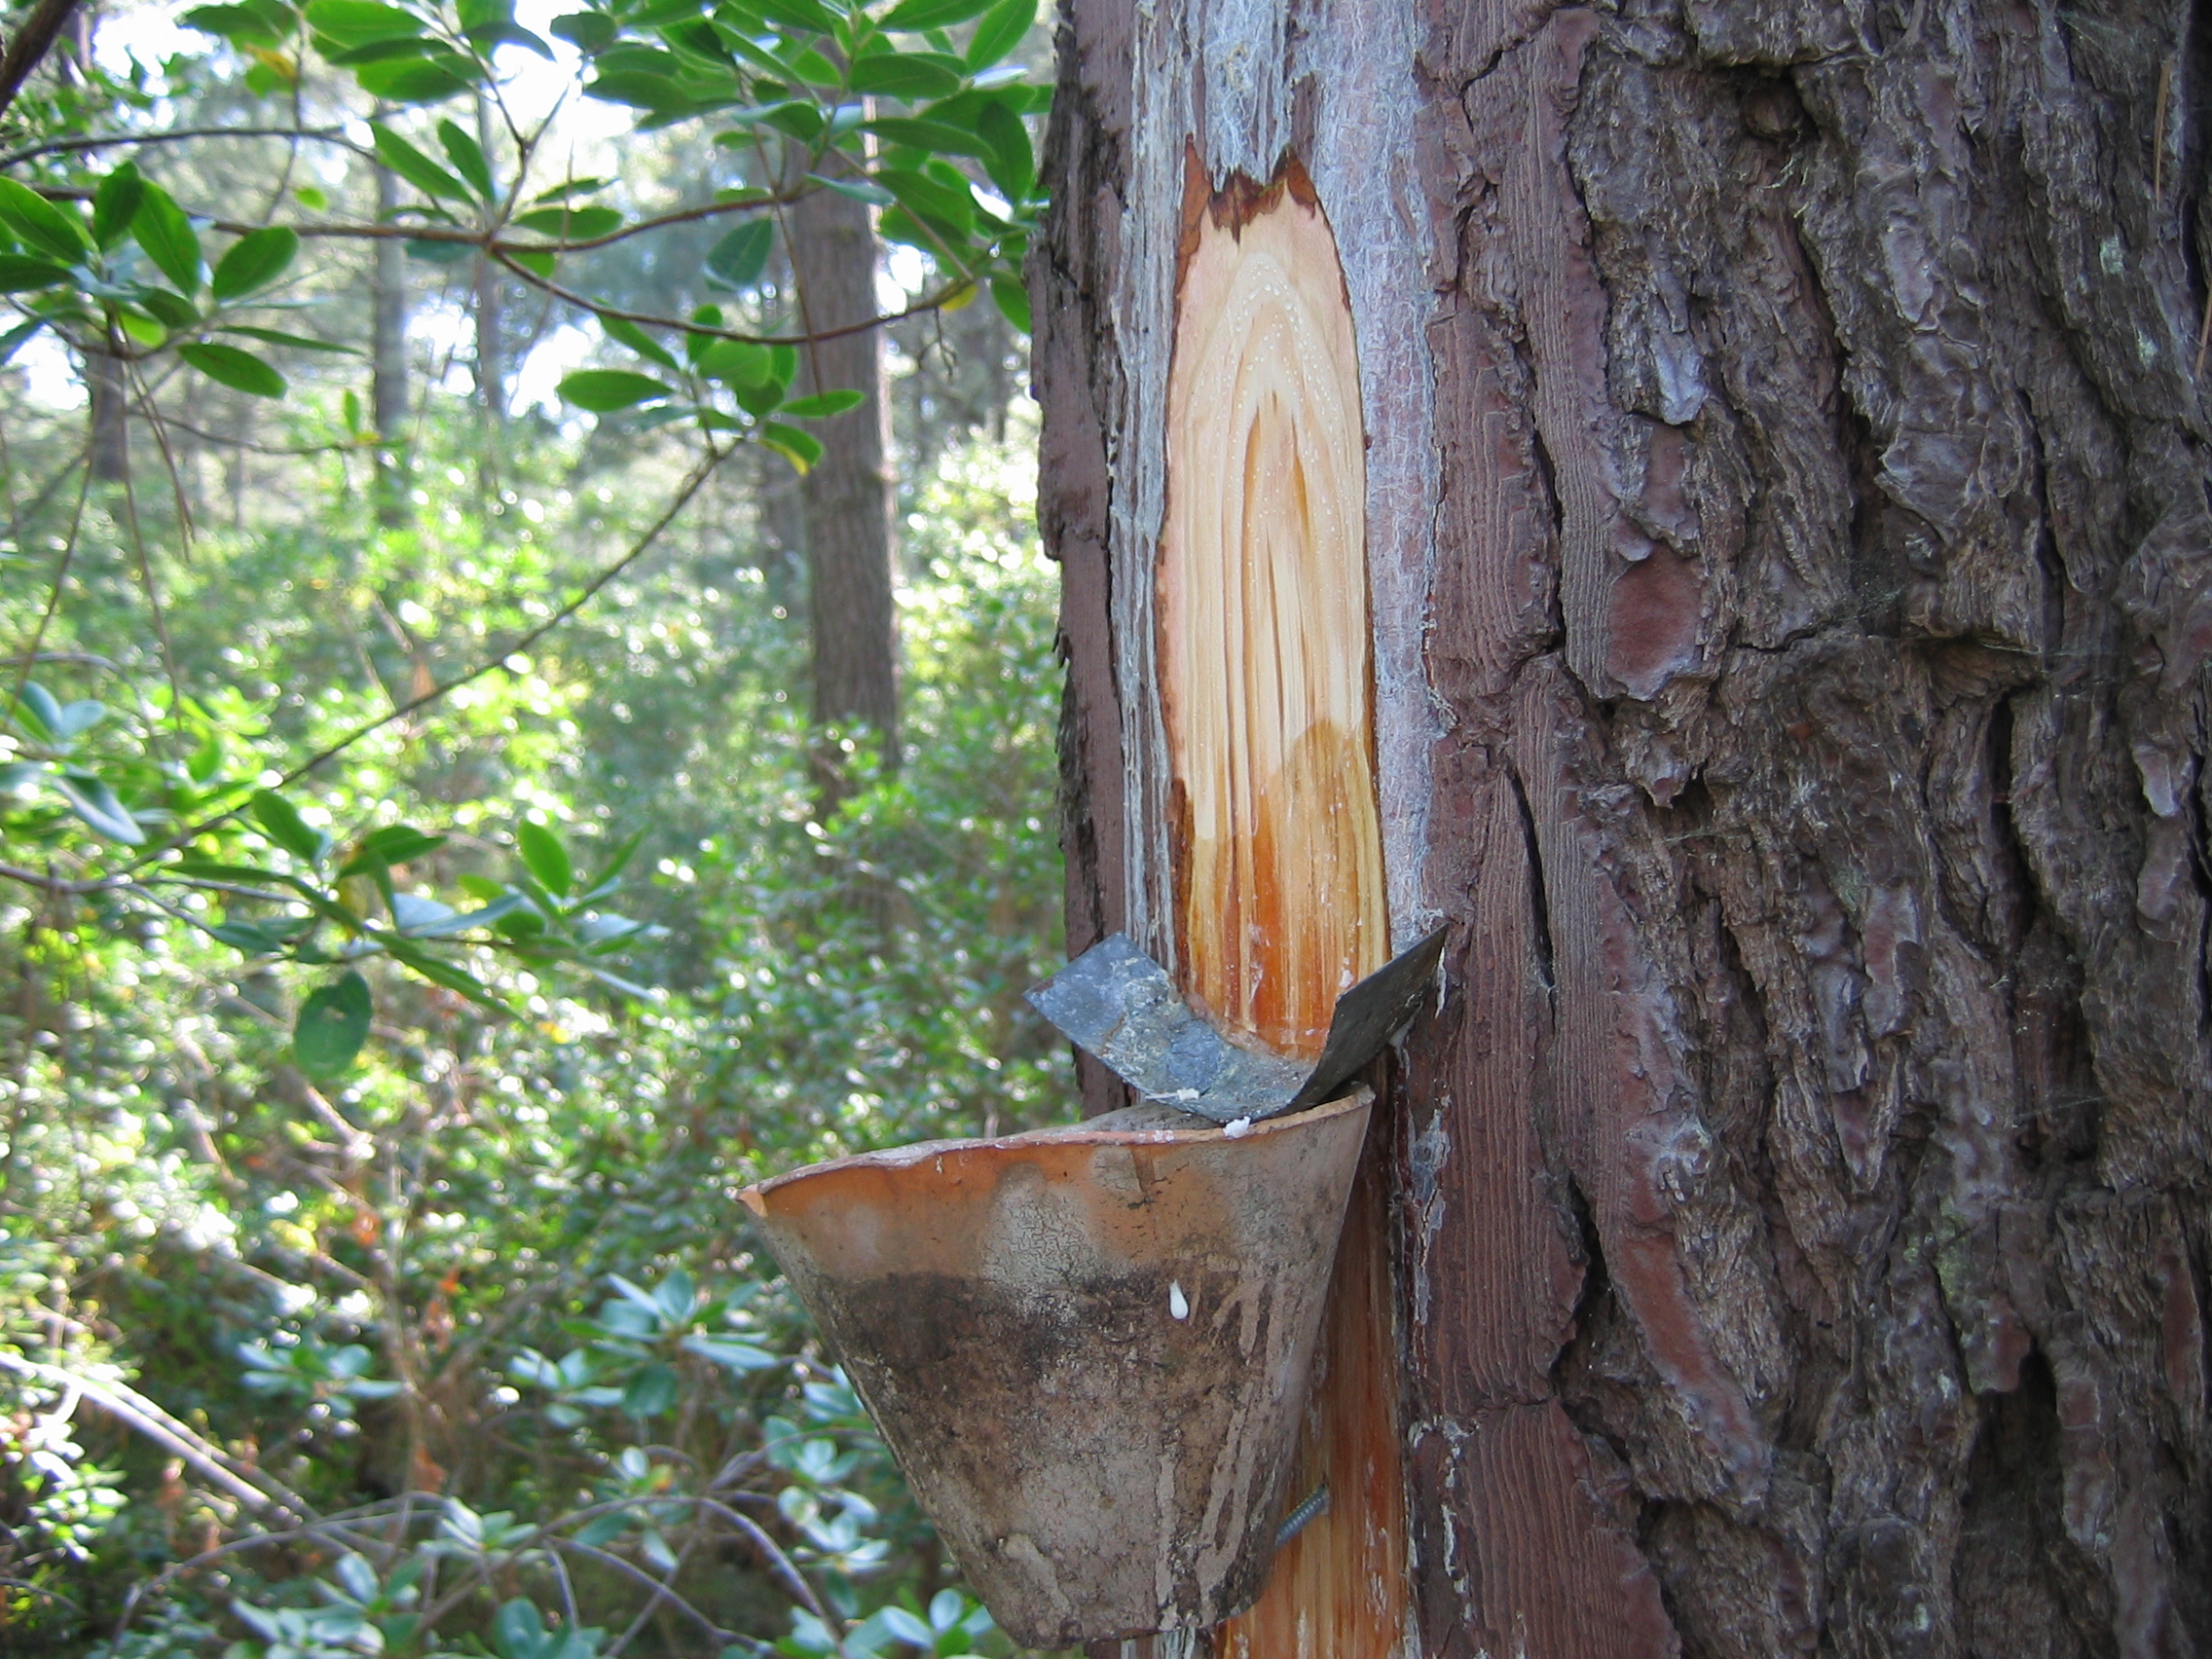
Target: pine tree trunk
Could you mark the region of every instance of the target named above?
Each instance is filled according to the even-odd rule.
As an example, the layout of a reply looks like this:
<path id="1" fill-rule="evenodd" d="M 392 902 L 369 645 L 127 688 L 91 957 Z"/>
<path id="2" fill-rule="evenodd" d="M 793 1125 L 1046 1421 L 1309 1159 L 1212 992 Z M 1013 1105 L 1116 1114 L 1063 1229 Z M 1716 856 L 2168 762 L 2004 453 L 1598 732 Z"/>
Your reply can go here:
<path id="1" fill-rule="evenodd" d="M 404 250 L 396 240 L 387 239 L 376 241 L 372 269 L 372 419 L 379 445 L 376 466 L 376 503 L 379 522 L 388 528 L 406 524 L 411 516 L 404 451 L 410 407 L 407 353 L 408 311 Z M 380 222 L 387 220 L 398 204 L 397 179 L 390 169 L 379 165 L 374 169 Z"/>
<path id="2" fill-rule="evenodd" d="M 870 328 L 815 340 L 801 350 L 801 381 L 807 390 L 857 389 L 865 395 L 861 405 L 831 420 L 813 424 L 826 451 L 801 483 L 813 661 L 813 718 L 818 725 L 866 728 L 875 734 L 887 764 L 898 757 L 897 636 L 893 596 L 888 419 L 881 330 Z M 803 326 L 814 335 L 840 329 L 875 316 L 876 238 L 868 205 L 832 190 L 817 190 L 789 213 L 790 252 Z"/>
<path id="3" fill-rule="evenodd" d="M 1184 846 L 1161 547 L 1179 476 L 1169 407 L 1191 166 L 1201 204 L 1300 163 L 1335 240 L 1359 356 L 1376 788 L 1389 914 L 1399 945 L 1449 922 L 1446 990 L 1402 1046 L 1346 1252 L 1383 1261 L 1384 1343 L 1337 1348 L 1318 1412 L 1332 1436 L 1391 1434 L 1406 1570 L 1347 1602 L 1325 1568 L 1392 1526 L 1390 1492 L 1338 1492 L 1247 1619 L 1157 1650 L 1604 1659 L 1665 1655 L 2176 1655 L 2212 1652 L 2212 1467 L 2205 1330 L 2212 1110 L 2207 654 L 2212 652 L 2212 519 L 2202 401 L 2212 35 L 2189 9 L 1695 0 L 1610 12 L 1516 4 L 1071 0 L 1049 159 L 1054 208 L 1033 267 L 1046 439 L 1041 519 L 1063 568 L 1069 690 L 1062 727 L 1071 950 L 1123 927 L 1179 969 Z"/>

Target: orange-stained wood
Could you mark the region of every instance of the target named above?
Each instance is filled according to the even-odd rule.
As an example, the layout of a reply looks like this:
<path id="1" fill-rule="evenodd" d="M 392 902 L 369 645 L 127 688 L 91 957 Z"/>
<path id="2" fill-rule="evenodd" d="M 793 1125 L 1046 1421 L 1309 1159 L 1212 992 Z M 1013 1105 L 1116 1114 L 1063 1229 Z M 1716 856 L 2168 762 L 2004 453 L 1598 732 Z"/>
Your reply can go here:
<path id="1" fill-rule="evenodd" d="M 1337 996 L 1389 958 L 1389 938 L 1374 775 L 1365 526 L 1364 436 L 1354 335 L 1333 237 L 1300 171 L 1264 190 L 1238 185 L 1188 212 L 1167 407 L 1167 501 L 1158 569 L 1161 667 L 1172 779 L 1178 924 L 1185 987 L 1226 1025 L 1305 1058 L 1318 1055 Z"/>
<path id="2" fill-rule="evenodd" d="M 1213 194 L 1192 164 L 1167 405 L 1167 502 L 1159 564 L 1160 662 L 1170 757 L 1178 955 L 1185 990 L 1226 1025 L 1303 1057 L 1318 1054 L 1337 996 L 1388 959 L 1390 941 L 1374 772 L 1363 426 L 1355 338 L 1334 238 L 1297 163 L 1267 188 L 1241 181 Z M 1384 1197 L 1372 1153 L 1347 1214 L 1290 1505 L 1327 1480 L 1332 1505 L 1278 1556 L 1259 1603 L 1215 1632 L 1215 1652 L 1240 1659 L 1384 1659 L 1407 1630 L 1404 1491 L 1397 1418 L 1398 1376 Z"/>

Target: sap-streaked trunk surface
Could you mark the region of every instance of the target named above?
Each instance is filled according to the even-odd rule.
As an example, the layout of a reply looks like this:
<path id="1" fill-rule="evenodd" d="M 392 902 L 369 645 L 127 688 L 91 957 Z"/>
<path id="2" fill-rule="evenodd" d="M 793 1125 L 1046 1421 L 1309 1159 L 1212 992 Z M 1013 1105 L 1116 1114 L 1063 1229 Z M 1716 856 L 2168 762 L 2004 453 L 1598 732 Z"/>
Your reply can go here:
<path id="1" fill-rule="evenodd" d="M 1709 1 L 1606 11 L 1537 4 L 1073 0 L 1051 150 L 1055 210 L 1034 266 L 1048 535 L 1064 565 L 1070 949 L 1119 926 L 1176 963 L 1171 766 L 1158 607 L 1176 273 L 1187 151 L 1216 189 L 1300 160 L 1341 253 L 1362 386 L 1377 820 L 1396 943 L 1452 921 L 1446 995 L 1408 1040 L 1380 1127 L 1372 1238 L 1400 1377 L 1331 1367 L 1332 1451 L 1387 1419 L 1403 1465 L 1408 1568 L 1354 1638 L 1300 1623 L 1301 1588 L 1346 1535 L 1317 1525 L 1277 1567 L 1276 1611 L 1228 1631 L 1250 1658 L 1360 1651 L 1604 1659 L 1618 1655 L 2172 1655 L 2212 1652 L 2212 1472 L 2204 1325 L 2211 1096 L 2205 772 L 2212 533 L 2199 383 L 2212 31 L 2186 8 Z"/>

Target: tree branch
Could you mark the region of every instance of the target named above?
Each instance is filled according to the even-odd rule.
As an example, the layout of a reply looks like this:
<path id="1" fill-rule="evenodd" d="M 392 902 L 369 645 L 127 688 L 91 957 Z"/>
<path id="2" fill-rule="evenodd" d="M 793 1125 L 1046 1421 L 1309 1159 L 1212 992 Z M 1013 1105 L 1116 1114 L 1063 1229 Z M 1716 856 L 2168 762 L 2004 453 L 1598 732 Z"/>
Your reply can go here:
<path id="1" fill-rule="evenodd" d="M 4 113 L 13 102 L 23 84 L 43 60 L 76 9 L 76 0 L 40 0 L 0 57 L 0 113 Z"/>
<path id="2" fill-rule="evenodd" d="M 206 126 L 138 133 L 106 134 L 53 140 L 0 155 L 0 169 L 50 155 L 79 153 L 113 147 L 154 145 L 206 138 L 240 137 L 270 138 L 289 140 L 313 139 L 333 144 L 373 160 L 374 151 L 348 138 L 341 129 L 275 129 Z"/>

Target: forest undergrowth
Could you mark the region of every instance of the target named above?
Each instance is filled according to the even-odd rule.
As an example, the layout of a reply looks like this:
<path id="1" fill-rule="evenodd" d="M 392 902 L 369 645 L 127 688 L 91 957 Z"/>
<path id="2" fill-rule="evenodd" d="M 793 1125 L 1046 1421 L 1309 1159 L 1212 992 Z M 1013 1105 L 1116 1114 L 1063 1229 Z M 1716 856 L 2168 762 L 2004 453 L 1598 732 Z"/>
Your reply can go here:
<path id="1" fill-rule="evenodd" d="M 1070 1114 L 1064 1055 L 1018 997 L 1057 960 L 1057 851 L 1052 831 L 1053 578 L 1033 535 L 1029 454 L 1018 433 L 948 451 L 905 503 L 904 764 L 887 774 L 854 745 L 850 793 L 822 813 L 816 743 L 791 694 L 805 669 L 788 583 L 710 499 L 696 526 L 537 650 L 360 744 L 315 778 L 302 822 L 342 848 L 392 823 L 432 824 L 446 839 L 397 867 L 396 894 L 500 890 L 516 870 L 620 916 L 628 947 L 594 972 L 537 974 L 483 951 L 475 971 L 523 1019 L 374 966 L 376 1025 L 344 1079 L 318 1087 L 298 1066 L 291 1015 L 316 978 L 241 959 L 204 895 L 168 916 L 72 899 L 0 906 L 0 1099 L 7 1209 L 0 1243 L 5 1644 L 136 1655 L 215 1651 L 240 1639 L 273 1658 L 484 1645 L 509 1659 L 648 1651 L 968 1649 L 983 1625 L 734 1201 L 746 1181 L 815 1159 L 924 1136 L 1014 1130 Z M 258 773 L 374 716 L 424 660 L 463 654 L 553 602 L 575 550 L 620 528 L 615 493 L 553 441 L 511 463 L 498 516 L 477 512 L 469 471 L 430 467 L 416 529 L 361 535 L 347 502 L 276 535 L 208 531 L 164 584 L 183 718 L 157 696 L 101 712 L 157 756 L 165 732 L 201 779 Z M 49 627 L 40 681 L 66 709 L 115 694 L 108 657 L 143 604 L 101 500 L 80 531 L 80 590 Z"/>
<path id="2" fill-rule="evenodd" d="M 866 734 L 809 724 L 806 576 L 795 480 L 815 455 L 787 347 L 756 346 L 795 314 L 778 236 L 674 216 L 648 245 L 604 230 L 739 169 L 703 214 L 781 200 L 660 97 L 597 198 L 616 207 L 559 208 L 561 280 L 624 311 L 689 319 L 668 349 L 617 316 L 589 334 L 502 244 L 532 151 L 431 127 L 440 102 L 497 96 L 514 57 L 515 8 L 416 6 L 256 0 L 191 14 L 215 45 L 152 76 L 81 53 L 9 120 L 62 146 L 0 160 L 1 276 L 23 326 L 0 339 L 0 1652 L 217 1659 L 1005 1654 L 1010 1645 L 966 1589 L 735 1198 L 748 1181 L 817 1159 L 931 1136 L 1012 1131 L 1074 1115 L 1066 1052 L 1020 999 L 1061 958 L 1054 783 L 1056 574 L 1039 550 L 1018 290 L 1004 275 L 1021 240 L 977 206 L 973 253 L 923 209 L 963 119 L 996 132 L 993 175 L 1021 205 L 1025 86 L 989 66 L 1029 27 L 1019 0 L 909 0 L 892 13 L 932 28 L 892 52 L 883 9 L 778 0 L 739 50 L 783 53 L 785 179 L 851 137 L 840 104 L 862 68 L 937 116 L 876 120 L 874 199 L 913 190 L 892 338 L 902 686 L 897 764 Z M 67 135 L 111 127 L 366 124 L 414 132 L 430 229 L 451 171 L 518 169 L 464 242 L 409 243 L 407 330 L 376 378 L 408 387 L 403 421 L 368 412 L 371 306 L 393 282 L 374 241 L 315 243 L 231 348 L 155 315 L 224 309 L 288 244 L 176 208 L 255 192 L 289 212 L 376 214 L 386 141 L 310 166 L 300 145 L 223 139 L 134 152 L 170 195 Z M 595 94 L 640 105 L 610 64 L 682 10 L 608 4 L 556 20 L 600 57 Z M 265 44 L 278 13 L 360 86 Z M 126 337 L 127 386 L 102 383 L 101 344 Z M 386 88 L 395 27 L 420 82 Z M 89 250 L 64 272 L 38 235 Z"/>

